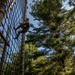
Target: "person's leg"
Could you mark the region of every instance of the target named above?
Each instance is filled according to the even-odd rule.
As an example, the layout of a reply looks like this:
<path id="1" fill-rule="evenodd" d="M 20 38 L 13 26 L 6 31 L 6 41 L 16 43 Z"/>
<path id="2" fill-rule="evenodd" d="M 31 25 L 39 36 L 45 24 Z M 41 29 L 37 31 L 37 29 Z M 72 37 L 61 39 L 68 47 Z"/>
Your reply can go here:
<path id="1" fill-rule="evenodd" d="M 18 38 L 20 34 L 20 33 L 24 33 L 26 31 L 21 30 L 21 32 L 20 30 L 14 39 L 18 39 Z"/>
<path id="2" fill-rule="evenodd" d="M 26 33 L 28 31 L 29 27 L 24 27 L 23 25 L 22 30 Z"/>
<path id="3" fill-rule="evenodd" d="M 24 29 L 25 33 L 27 32 L 29 28 L 28 27 Z"/>
<path id="4" fill-rule="evenodd" d="M 22 28 L 23 25 L 20 24 L 16 29 L 14 26 L 15 34 L 17 30 L 17 29 Z"/>
<path id="5" fill-rule="evenodd" d="M 19 31 L 15 38 L 13 39 L 18 39 L 19 36 L 21 32 Z"/>
<path id="6" fill-rule="evenodd" d="M 16 30 L 22 27 L 22 25 L 20 25 L 16 28 L 14 29 Z"/>

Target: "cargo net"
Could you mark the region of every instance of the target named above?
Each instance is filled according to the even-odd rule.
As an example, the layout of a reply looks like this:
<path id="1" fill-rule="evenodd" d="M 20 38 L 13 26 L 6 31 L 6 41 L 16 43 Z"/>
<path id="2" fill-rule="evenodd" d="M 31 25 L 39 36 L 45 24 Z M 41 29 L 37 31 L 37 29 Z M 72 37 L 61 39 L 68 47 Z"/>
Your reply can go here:
<path id="1" fill-rule="evenodd" d="M 19 39 L 14 39 L 15 35 L 16 37 L 16 31 L 15 33 L 14 27 L 16 27 L 21 23 L 23 23 L 23 19 L 25 7 L 25 0 L 2 0 L 4 1 L 0 0 L 0 16 L 1 14 L 0 19 L 0 75 L 14 75 L 14 72 L 16 71 L 16 73 L 19 73 L 18 69 L 14 69 L 16 68 L 13 64 L 11 67 L 12 61 L 13 63 L 15 59 L 14 58 L 17 52 L 18 53 L 19 52 L 21 45 L 21 35 L 17 38 Z M 20 61 L 18 60 L 17 60 L 18 62 Z M 17 74 L 15 74 L 15 75 L 19 75 Z"/>

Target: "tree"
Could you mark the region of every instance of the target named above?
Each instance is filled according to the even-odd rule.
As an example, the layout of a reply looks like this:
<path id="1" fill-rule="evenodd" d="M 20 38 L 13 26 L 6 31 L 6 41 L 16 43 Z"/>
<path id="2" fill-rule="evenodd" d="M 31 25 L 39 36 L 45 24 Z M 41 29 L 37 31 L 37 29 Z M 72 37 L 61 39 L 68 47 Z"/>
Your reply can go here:
<path id="1" fill-rule="evenodd" d="M 56 62 L 56 66 L 58 67 L 59 66 L 59 68 L 54 70 L 58 72 L 55 72 L 56 73 L 51 75 L 55 75 L 58 73 L 59 73 L 59 74 L 58 75 L 63 75 L 63 74 L 61 74 L 60 73 L 61 71 L 63 72 L 63 71 L 66 67 L 66 62 L 64 61 L 67 61 L 68 63 L 67 57 L 71 62 L 70 58 L 73 54 L 74 48 L 75 44 L 74 46 L 75 41 L 74 40 L 75 31 L 74 22 L 75 24 L 74 19 L 75 12 L 74 14 L 74 12 L 75 10 L 69 10 L 71 11 L 64 9 L 62 9 L 62 1 L 60 0 L 41 0 L 37 1 L 39 0 L 34 0 L 34 2 L 32 6 L 31 5 L 32 10 L 31 14 L 35 19 L 36 20 L 40 21 L 40 24 L 39 28 L 34 28 L 32 33 L 31 33 L 26 37 L 28 37 L 27 41 L 27 43 L 29 39 L 29 43 L 31 41 L 37 45 L 38 47 L 42 46 L 43 47 L 47 49 L 45 50 L 49 49 L 49 50 L 54 52 L 52 56 L 49 58 L 53 60 L 50 61 Z M 59 72 L 60 68 L 61 67 L 63 68 Z M 67 72 L 64 71 L 65 75 L 66 75 Z M 70 72 L 68 74 L 72 73 L 71 72 L 71 69 Z M 69 64 L 68 67 L 69 69 Z M 51 51 L 50 53 L 52 53 Z M 31 38 L 32 37 L 34 38 Z M 59 65 L 58 64 L 59 62 Z"/>
<path id="2" fill-rule="evenodd" d="M 43 51 L 41 54 L 40 50 L 39 52 L 36 46 L 31 43 L 27 44 L 25 46 L 25 54 L 24 59 L 25 57 L 24 62 L 25 62 L 24 65 L 25 65 L 24 68 L 24 74 L 27 75 L 36 75 L 34 74 L 38 71 L 34 69 L 38 66 L 36 65 L 37 63 L 39 66 L 40 67 L 42 66 L 39 64 L 42 64 L 47 61 L 44 60 L 46 60 L 46 56 L 45 58 Z M 6 69 L 4 74 L 7 75 L 11 75 L 9 74 L 14 75 L 12 74 L 16 75 L 19 75 L 20 71 L 19 72 L 20 66 L 19 67 L 20 63 L 20 57 L 19 59 L 20 55 L 20 52 L 13 54 L 12 59 L 14 60 L 12 62 L 8 63 L 8 61 L 5 65 L 7 66 L 3 69 Z M 42 63 L 41 61 L 40 63 L 41 60 L 41 56 L 43 59 Z M 40 68 L 37 69 L 40 71 Z M 39 61 L 36 63 L 34 62 Z M 43 68 L 42 67 L 42 69 L 43 69 Z M 41 71 L 42 73 L 42 70 Z"/>

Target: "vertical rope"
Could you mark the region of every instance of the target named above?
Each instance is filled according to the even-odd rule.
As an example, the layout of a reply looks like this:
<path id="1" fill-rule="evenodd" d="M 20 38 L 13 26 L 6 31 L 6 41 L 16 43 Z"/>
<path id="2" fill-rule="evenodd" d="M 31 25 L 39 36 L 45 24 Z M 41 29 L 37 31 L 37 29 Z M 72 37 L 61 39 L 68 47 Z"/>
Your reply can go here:
<path id="1" fill-rule="evenodd" d="M 24 52 L 25 48 L 24 50 L 25 46 L 24 48 L 25 44 L 25 33 L 23 33 L 22 36 L 21 48 L 20 55 L 20 75 L 24 75 L 24 55 L 25 57 L 24 53 L 25 54 Z M 24 14 L 24 18 L 26 18 L 27 8 L 27 4 L 28 6 L 27 2 L 28 4 L 27 0 L 25 0 L 25 7 Z M 23 19 L 23 21 L 24 21 L 24 20 Z"/>

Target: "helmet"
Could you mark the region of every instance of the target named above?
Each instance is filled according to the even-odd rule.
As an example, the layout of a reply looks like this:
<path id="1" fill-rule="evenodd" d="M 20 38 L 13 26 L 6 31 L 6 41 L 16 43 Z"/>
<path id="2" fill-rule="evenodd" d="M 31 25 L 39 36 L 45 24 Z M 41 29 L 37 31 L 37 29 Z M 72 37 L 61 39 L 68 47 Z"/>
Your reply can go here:
<path id="1" fill-rule="evenodd" d="M 26 18 L 27 22 L 29 19 L 30 18 Z"/>

